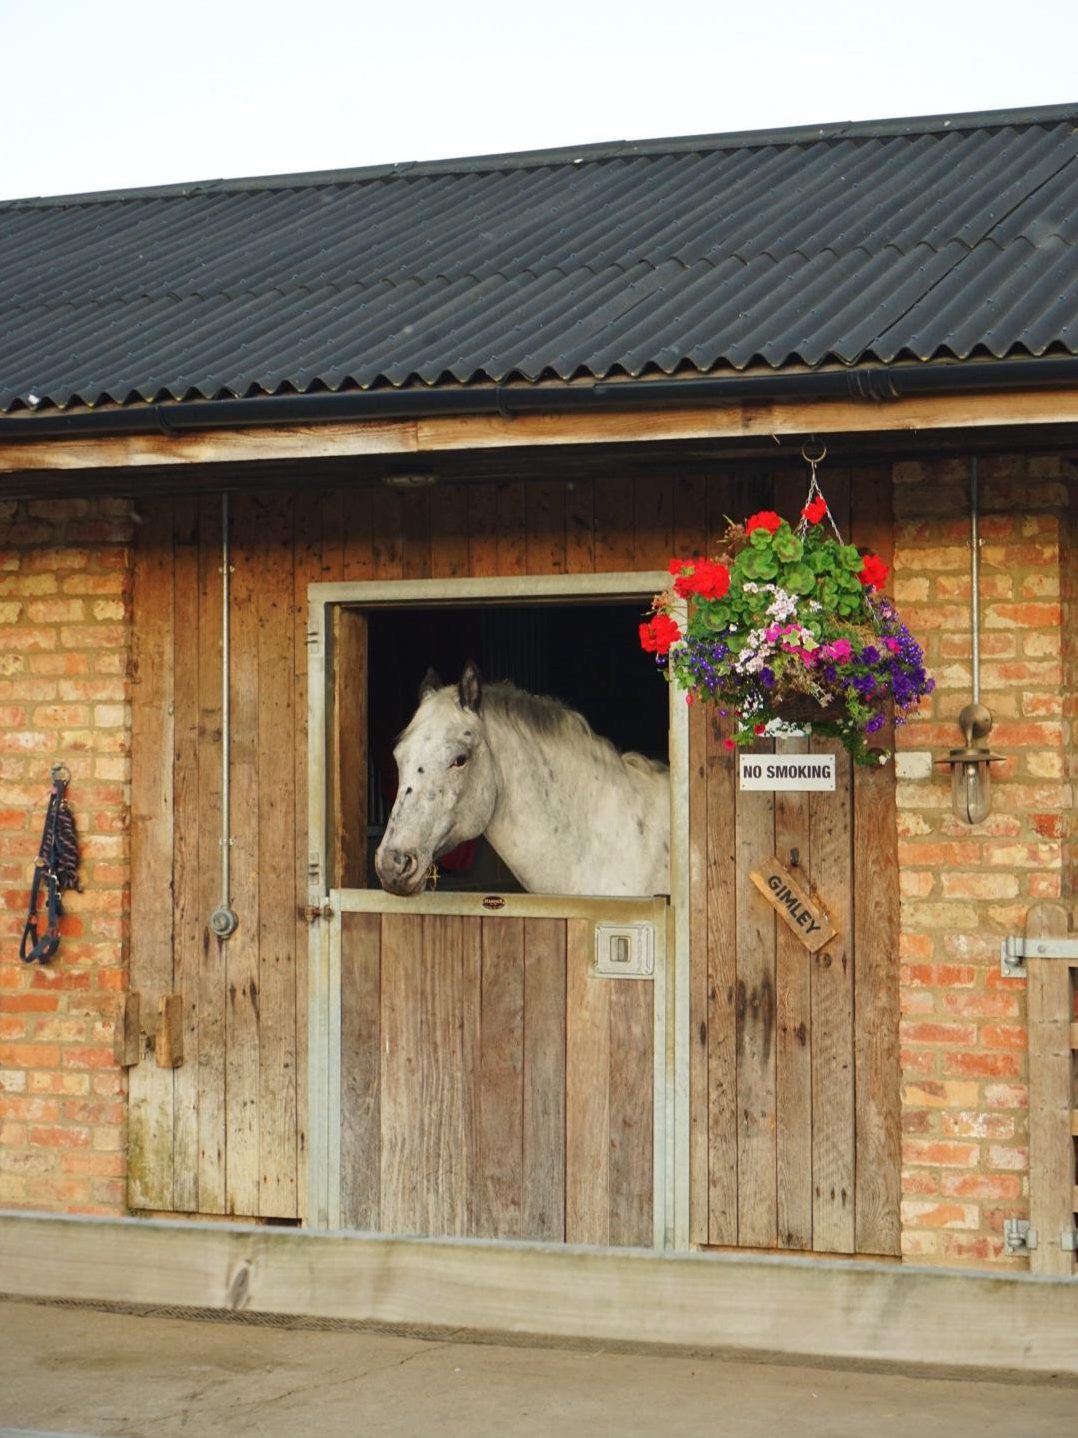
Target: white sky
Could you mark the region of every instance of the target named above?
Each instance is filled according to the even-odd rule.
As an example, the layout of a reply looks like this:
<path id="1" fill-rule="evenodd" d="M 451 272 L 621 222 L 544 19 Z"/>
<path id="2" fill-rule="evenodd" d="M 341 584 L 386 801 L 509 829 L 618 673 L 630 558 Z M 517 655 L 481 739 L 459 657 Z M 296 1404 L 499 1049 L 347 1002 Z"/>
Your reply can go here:
<path id="1" fill-rule="evenodd" d="M 539 0 L 538 4 L 469 0 L 255 0 L 189 0 L 177 6 L 122 0 L 0 0 L 3 72 L 0 88 L 0 199 L 580 144 L 822 122 L 1064 103 L 1078 98 L 1078 3 L 1073 0 L 654 0 Z"/>

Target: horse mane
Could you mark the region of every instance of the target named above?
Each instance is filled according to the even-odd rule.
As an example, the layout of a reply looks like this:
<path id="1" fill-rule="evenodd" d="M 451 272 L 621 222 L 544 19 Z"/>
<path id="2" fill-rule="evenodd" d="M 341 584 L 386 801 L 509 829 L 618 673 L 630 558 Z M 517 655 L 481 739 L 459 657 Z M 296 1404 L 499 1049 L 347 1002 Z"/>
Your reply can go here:
<path id="1" fill-rule="evenodd" d="M 538 739 L 573 739 L 590 743 L 611 765 L 618 765 L 645 774 L 666 773 L 668 765 L 635 752 L 621 753 L 609 739 L 596 734 L 584 716 L 561 701 L 548 696 L 530 693 L 507 681 L 496 681 L 483 686 L 482 705 L 494 707 L 524 735 Z"/>

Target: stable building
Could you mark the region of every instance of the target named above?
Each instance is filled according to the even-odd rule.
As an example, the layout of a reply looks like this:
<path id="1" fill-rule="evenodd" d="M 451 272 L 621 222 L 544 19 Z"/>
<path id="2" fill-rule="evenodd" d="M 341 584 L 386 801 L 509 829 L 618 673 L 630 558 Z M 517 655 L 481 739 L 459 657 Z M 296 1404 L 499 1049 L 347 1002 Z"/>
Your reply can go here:
<path id="1" fill-rule="evenodd" d="M 0 847 L 7 941 L 0 957 L 0 1210 L 14 1253 L 41 1212 L 159 1221 L 239 1223 L 375 1236 L 412 1255 L 412 1239 L 478 1239 L 564 1275 L 578 1245 L 693 1255 L 774 1255 L 832 1257 L 1073 1275 L 1076 1189 L 1073 797 L 1078 369 L 1075 109 L 1057 108 L 678 139 L 0 204 Z M 674 556 L 707 554 L 731 516 L 800 513 L 813 454 L 839 528 L 893 567 L 888 587 L 924 648 L 937 688 L 897 735 L 894 763 L 862 769 L 833 740 L 759 741 L 762 770 L 786 755 L 779 786 L 742 783 L 720 714 L 663 685 L 635 632 Z M 371 862 L 396 791 L 392 751 L 429 664 L 454 681 L 468 657 L 488 676 L 562 698 L 604 736 L 671 766 L 670 892 L 627 895 L 525 893 L 489 846 L 472 844 L 416 899 L 385 894 Z M 45 965 L 19 963 L 18 945 L 52 763 L 65 764 L 82 847 L 82 893 L 67 893 L 59 953 Z M 993 718 L 990 812 L 973 825 L 955 808 L 947 759 L 972 696 Z M 775 908 L 781 908 L 825 916 L 830 938 L 811 949 Z M 833 788 L 797 784 L 805 754 L 833 769 Z"/>

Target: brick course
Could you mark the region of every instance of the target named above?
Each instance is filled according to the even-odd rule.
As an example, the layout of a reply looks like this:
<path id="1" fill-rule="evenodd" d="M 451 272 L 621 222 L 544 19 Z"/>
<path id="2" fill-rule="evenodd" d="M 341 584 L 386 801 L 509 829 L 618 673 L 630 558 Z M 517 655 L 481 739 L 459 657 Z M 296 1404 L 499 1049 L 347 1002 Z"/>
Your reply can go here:
<path id="1" fill-rule="evenodd" d="M 131 507 L 127 501 L 68 499 L 0 503 L 0 939 L 0 1206 L 105 1214 L 124 1213 L 125 1109 L 123 1072 L 115 1066 L 111 1038 L 126 974 L 128 899 L 127 834 L 130 726 L 127 685 L 129 643 Z M 69 794 L 79 831 L 84 892 L 65 895 L 61 952 L 49 967 L 22 965 L 17 951 L 49 787 L 49 766 L 61 760 L 73 774 Z"/>

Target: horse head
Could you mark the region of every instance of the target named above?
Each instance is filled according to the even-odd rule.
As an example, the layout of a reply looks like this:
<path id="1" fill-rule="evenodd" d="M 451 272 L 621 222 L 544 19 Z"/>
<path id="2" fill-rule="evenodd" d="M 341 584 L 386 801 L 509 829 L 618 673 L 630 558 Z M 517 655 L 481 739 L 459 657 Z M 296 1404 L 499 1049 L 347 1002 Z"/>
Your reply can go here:
<path id="1" fill-rule="evenodd" d="M 419 706 L 393 750 L 398 769 L 398 794 L 375 858 L 375 869 L 384 890 L 409 897 L 422 891 L 432 862 L 464 841 L 481 836 L 493 817 L 498 791 L 495 764 L 486 738 L 482 707 L 482 683 L 477 667 L 469 660 L 457 685 L 443 686 L 431 669 L 421 685 Z"/>

